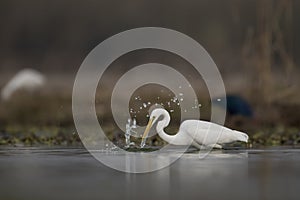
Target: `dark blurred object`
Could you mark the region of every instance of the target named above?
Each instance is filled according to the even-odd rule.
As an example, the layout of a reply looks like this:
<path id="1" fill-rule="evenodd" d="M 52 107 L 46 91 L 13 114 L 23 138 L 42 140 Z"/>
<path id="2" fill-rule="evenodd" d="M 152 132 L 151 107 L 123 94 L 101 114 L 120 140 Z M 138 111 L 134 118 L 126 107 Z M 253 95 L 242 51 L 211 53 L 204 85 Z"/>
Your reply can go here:
<path id="1" fill-rule="evenodd" d="M 227 113 L 232 116 L 237 115 L 243 116 L 251 118 L 253 117 L 253 110 L 249 103 L 244 99 L 241 97 L 237 95 L 228 95 L 225 97 L 221 97 L 219 98 L 213 99 L 213 103 L 222 107 L 225 109 L 226 108 Z M 226 98 L 227 103 L 227 107 L 225 104 L 225 98 Z"/>

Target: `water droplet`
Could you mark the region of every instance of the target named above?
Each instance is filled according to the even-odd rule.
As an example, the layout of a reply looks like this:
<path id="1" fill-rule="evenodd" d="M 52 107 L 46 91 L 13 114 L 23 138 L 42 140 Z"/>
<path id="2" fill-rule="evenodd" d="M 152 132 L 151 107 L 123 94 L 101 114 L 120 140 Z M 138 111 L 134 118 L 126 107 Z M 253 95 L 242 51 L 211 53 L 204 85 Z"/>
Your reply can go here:
<path id="1" fill-rule="evenodd" d="M 184 111 L 185 112 L 187 112 L 186 108 Z"/>
<path id="2" fill-rule="evenodd" d="M 132 128 L 136 128 L 136 119 L 134 117 L 133 122 Z"/>
<path id="3" fill-rule="evenodd" d="M 179 86 L 180 90 L 182 87 L 183 86 Z"/>
<path id="4" fill-rule="evenodd" d="M 180 101 L 183 101 L 185 99 L 181 98 L 180 97 Z"/>
<path id="5" fill-rule="evenodd" d="M 219 102 L 222 100 L 219 98 L 216 100 Z"/>
<path id="6" fill-rule="evenodd" d="M 183 93 L 179 93 L 179 96 L 183 96 Z"/>
<path id="7" fill-rule="evenodd" d="M 143 109 L 143 107 L 140 107 L 140 109 Z"/>
<path id="8" fill-rule="evenodd" d="M 152 104 L 150 103 L 152 102 L 148 102 L 148 105 Z"/>
<path id="9" fill-rule="evenodd" d="M 174 110 L 170 110 L 171 113 L 175 111 Z"/>
<path id="10" fill-rule="evenodd" d="M 147 104 L 145 103 L 143 103 L 144 108 L 148 107 L 147 106 Z"/>
<path id="11" fill-rule="evenodd" d="M 202 107 L 202 104 L 199 104 L 198 107 Z"/>

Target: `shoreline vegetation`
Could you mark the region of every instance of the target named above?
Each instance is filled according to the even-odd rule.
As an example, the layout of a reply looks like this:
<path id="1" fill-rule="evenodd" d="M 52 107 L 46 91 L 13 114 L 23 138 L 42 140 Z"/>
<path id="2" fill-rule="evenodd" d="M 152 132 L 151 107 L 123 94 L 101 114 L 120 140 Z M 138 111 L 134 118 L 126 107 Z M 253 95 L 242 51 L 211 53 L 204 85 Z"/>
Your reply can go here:
<path id="1" fill-rule="evenodd" d="M 0 119 L 1 123 L 0 130 L 0 146 L 82 146 L 79 136 L 74 125 L 71 104 L 72 100 L 70 94 L 49 91 L 46 93 L 37 93 L 31 94 L 20 92 L 16 93 L 10 101 L 0 103 Z M 299 122 L 300 118 L 297 115 L 297 111 L 300 106 L 296 104 L 286 105 L 279 105 L 278 103 L 267 107 L 260 105 L 254 105 L 255 119 L 244 118 L 240 116 L 233 117 L 227 115 L 225 126 L 245 132 L 249 135 L 250 140 L 248 144 L 236 143 L 226 145 L 225 147 L 232 147 L 255 148 L 275 146 L 291 146 L 300 147 L 300 131 Z M 100 100 L 96 104 L 96 108 L 100 124 L 104 126 L 105 131 L 109 140 L 122 145 L 126 139 L 120 129 L 116 129 L 112 119 L 104 102 Z M 179 122 L 176 117 L 180 109 L 174 107 L 175 112 L 170 114 L 176 119 L 170 123 L 170 127 L 165 128 L 167 133 L 174 134 L 178 129 Z M 166 143 L 156 135 L 148 141 L 151 146 L 162 146 Z M 204 120 L 208 120 L 210 113 L 209 109 L 204 109 L 211 104 L 203 102 L 203 106 L 200 110 Z M 147 118 L 141 119 L 142 125 L 147 122 Z M 139 139 L 132 138 L 133 142 L 139 143 Z M 139 115 L 136 120 L 139 122 Z"/>
<path id="2" fill-rule="evenodd" d="M 56 127 L 28 127 L 24 129 L 24 127 L 7 127 L 7 130 L 0 130 L 0 146 L 11 146 L 15 147 L 36 146 L 82 146 L 82 144 L 78 134 L 73 127 L 66 128 Z M 267 129 L 267 128 L 261 130 L 254 133 L 249 134 L 250 139 L 248 144 L 239 143 L 239 142 L 227 144 L 223 147 L 230 147 L 253 148 L 274 147 L 281 146 L 300 147 L 300 133 L 299 129 L 295 128 L 285 128 L 281 126 L 276 127 L 272 128 Z M 116 136 L 112 134 L 107 135 L 108 139 L 117 145 L 119 144 L 122 146 L 126 138 L 120 134 Z M 156 137 L 154 137 L 149 141 L 152 146 L 162 146 L 167 143 Z M 139 139 L 131 139 L 137 143 L 139 143 Z M 118 142 L 116 139 L 117 136 Z"/>

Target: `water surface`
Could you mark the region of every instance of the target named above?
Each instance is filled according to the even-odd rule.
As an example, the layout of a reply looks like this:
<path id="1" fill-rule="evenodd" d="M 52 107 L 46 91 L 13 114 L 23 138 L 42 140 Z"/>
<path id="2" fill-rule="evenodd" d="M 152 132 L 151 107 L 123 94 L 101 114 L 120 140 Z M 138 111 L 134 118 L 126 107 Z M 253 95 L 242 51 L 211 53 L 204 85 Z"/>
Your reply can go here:
<path id="1" fill-rule="evenodd" d="M 187 153 L 171 166 L 152 173 L 140 174 L 128 174 L 111 169 L 98 162 L 85 149 L 77 148 L 1 148 L 0 153 L 0 199 L 68 199 L 72 200 L 93 199 L 188 199 L 284 199 L 299 199 L 300 177 L 300 149 L 286 149 L 248 150 L 232 150 L 214 151 L 204 159 L 200 160 L 197 153 Z"/>

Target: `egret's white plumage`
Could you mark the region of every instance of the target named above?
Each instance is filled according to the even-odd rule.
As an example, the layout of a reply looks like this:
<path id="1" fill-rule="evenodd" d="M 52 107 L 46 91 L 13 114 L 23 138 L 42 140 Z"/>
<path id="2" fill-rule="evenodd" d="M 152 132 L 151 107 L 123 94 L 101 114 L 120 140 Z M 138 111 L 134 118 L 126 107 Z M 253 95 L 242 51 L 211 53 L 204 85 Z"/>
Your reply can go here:
<path id="1" fill-rule="evenodd" d="M 152 125 L 157 122 L 156 130 L 160 137 L 164 140 L 171 144 L 176 145 L 189 145 L 191 144 L 199 149 L 202 145 L 203 146 L 218 148 L 222 148 L 222 144 L 228 143 L 236 141 L 248 142 L 248 135 L 244 133 L 227 128 L 214 123 L 209 122 L 200 120 L 187 120 L 183 122 L 180 126 L 178 133 L 174 135 L 170 135 L 164 132 L 164 128 L 168 126 L 170 121 L 170 116 L 168 112 L 161 108 L 159 108 L 152 111 L 149 122 L 143 136 L 141 147 L 145 144 L 146 138 Z"/>

